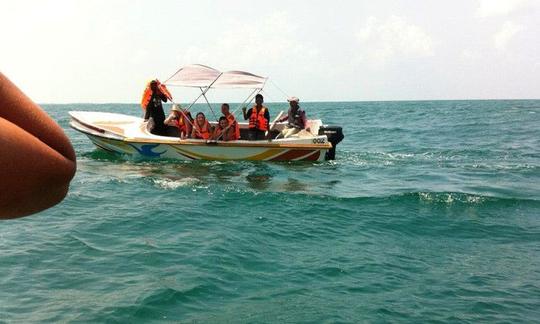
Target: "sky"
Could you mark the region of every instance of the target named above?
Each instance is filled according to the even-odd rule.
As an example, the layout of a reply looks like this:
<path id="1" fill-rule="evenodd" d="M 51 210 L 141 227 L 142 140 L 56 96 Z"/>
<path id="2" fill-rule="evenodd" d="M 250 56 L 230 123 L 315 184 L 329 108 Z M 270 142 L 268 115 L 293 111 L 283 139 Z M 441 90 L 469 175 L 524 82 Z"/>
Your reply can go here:
<path id="1" fill-rule="evenodd" d="M 207 65 L 223 71 L 242 70 L 270 78 L 265 90 L 267 101 L 283 101 L 288 96 L 297 96 L 303 101 L 437 100 L 456 99 L 540 99 L 540 0 L 476 0 L 280 1 L 76 1 L 52 1 L 0 0 L 0 71 L 6 75 L 35 101 L 41 103 L 138 103 L 146 82 L 154 77 L 164 81 L 182 66 L 195 63 Z M 247 92 L 216 92 L 208 94 L 211 101 L 242 101 Z M 176 88 L 171 90 L 177 102 L 190 102 L 196 94 L 193 89 Z"/>

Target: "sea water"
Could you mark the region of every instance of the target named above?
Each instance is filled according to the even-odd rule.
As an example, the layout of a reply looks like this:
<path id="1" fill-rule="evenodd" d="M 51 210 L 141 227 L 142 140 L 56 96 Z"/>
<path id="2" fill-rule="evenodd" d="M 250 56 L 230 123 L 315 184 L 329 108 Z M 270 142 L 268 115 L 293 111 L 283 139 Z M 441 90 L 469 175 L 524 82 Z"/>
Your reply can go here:
<path id="1" fill-rule="evenodd" d="M 135 160 L 97 150 L 85 136 L 69 128 L 69 110 L 107 111 L 141 116 L 138 105 L 107 104 L 47 105 L 42 106 L 64 129 L 76 149 L 78 170 L 66 199 L 59 205 L 30 217 L 0 222 L 0 322 L 148 322 L 330 322 L 540 322 L 540 101 L 458 101 L 301 103 L 309 117 L 343 127 L 345 139 L 337 148 L 336 161 L 296 163 Z M 287 108 L 285 104 L 268 104 L 271 114 Z M 194 112 L 206 107 L 196 105 Z"/>

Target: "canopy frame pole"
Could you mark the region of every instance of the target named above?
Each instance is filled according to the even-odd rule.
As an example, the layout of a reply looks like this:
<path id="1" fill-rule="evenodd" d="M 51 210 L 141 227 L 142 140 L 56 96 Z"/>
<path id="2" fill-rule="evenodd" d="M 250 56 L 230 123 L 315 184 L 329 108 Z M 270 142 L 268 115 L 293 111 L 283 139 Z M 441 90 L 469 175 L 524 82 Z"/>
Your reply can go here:
<path id="1" fill-rule="evenodd" d="M 265 78 L 265 82 L 263 84 L 261 88 L 255 88 L 242 104 L 241 104 L 232 112 L 233 116 L 242 106 L 244 106 L 247 100 L 250 99 L 248 103 L 247 102 L 248 106 L 255 97 L 258 94 L 262 91 L 267 82 L 268 78 Z"/>
<path id="2" fill-rule="evenodd" d="M 214 117 L 216 120 L 217 122 L 218 120 L 218 119 L 214 111 L 205 94 L 203 94 L 203 96 Z M 203 91 L 203 90 L 200 86 L 199 89 L 200 89 L 202 93 Z"/>
<path id="3" fill-rule="evenodd" d="M 188 112 L 191 107 L 199 100 L 201 96 L 204 96 L 206 92 L 208 92 L 212 85 L 220 78 L 223 73 L 221 72 L 216 79 L 213 80 L 206 88 L 185 110 L 181 112 L 181 115 L 185 117 L 185 119 L 189 122 L 193 129 L 195 129 L 195 127 L 194 123 L 192 123 L 185 113 Z M 171 100 L 172 103 L 174 104 L 175 103 Z M 193 121 L 196 122 L 196 120 Z"/>
<path id="4" fill-rule="evenodd" d="M 205 95 L 210 89 L 213 84 L 222 76 L 223 72 L 221 72 L 216 79 L 206 87 L 202 92 L 186 109 L 186 111 L 190 111 L 189 110 L 200 98 L 200 97 Z"/>

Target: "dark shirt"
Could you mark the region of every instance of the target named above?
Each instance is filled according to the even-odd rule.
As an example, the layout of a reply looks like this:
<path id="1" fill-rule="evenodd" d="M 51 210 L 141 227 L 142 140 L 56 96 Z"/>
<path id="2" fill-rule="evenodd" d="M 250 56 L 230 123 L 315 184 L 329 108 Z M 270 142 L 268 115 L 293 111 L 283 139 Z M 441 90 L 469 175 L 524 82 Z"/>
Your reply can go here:
<path id="1" fill-rule="evenodd" d="M 280 122 L 287 121 L 288 123 L 287 127 L 291 128 L 304 129 L 307 121 L 306 115 L 304 110 L 302 110 L 298 107 L 295 112 L 294 110 L 293 112 L 293 108 L 289 108 L 287 116 L 282 117 L 279 121 Z"/>
<path id="2" fill-rule="evenodd" d="M 154 92 L 146 108 L 144 119 L 147 120 L 150 118 L 152 118 L 154 122 L 154 128 L 156 132 L 160 132 L 165 129 L 164 120 L 165 122 L 165 114 L 163 109 L 162 102 L 167 102 L 167 98 L 159 92 Z"/>

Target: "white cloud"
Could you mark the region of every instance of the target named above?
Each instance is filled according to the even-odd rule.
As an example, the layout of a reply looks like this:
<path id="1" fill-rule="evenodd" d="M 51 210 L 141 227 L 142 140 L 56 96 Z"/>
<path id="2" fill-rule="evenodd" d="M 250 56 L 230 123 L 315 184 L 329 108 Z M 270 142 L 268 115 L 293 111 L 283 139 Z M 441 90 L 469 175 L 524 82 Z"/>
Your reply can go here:
<path id="1" fill-rule="evenodd" d="M 507 15 L 519 9 L 532 2 L 531 0 L 479 0 L 479 6 L 476 13 L 478 17 L 483 18 L 502 15 L 502 16 Z"/>
<path id="2" fill-rule="evenodd" d="M 500 50 L 504 50 L 515 35 L 524 30 L 526 28 L 522 25 L 516 24 L 510 21 L 506 21 L 502 27 L 493 37 L 495 43 L 495 47 Z"/>
<path id="3" fill-rule="evenodd" d="M 432 56 L 434 54 L 432 38 L 423 29 L 418 26 L 408 22 L 404 17 L 392 16 L 384 20 L 380 20 L 373 16 L 368 18 L 364 26 L 358 31 L 356 36 L 362 47 L 361 52 L 364 57 L 375 63 L 383 64 L 397 57 L 406 57 L 411 58 Z"/>
<path id="4" fill-rule="evenodd" d="M 204 62 L 209 65 L 215 65 L 218 69 L 243 68 L 265 64 L 277 64 L 285 60 L 289 63 L 293 61 L 306 60 L 316 55 L 297 35 L 297 27 L 286 12 L 276 12 L 259 18 L 257 24 L 247 24 L 243 22 L 232 22 L 218 34 L 217 41 L 213 43 L 188 47 L 179 54 L 178 58 L 185 63 L 191 63 Z"/>

